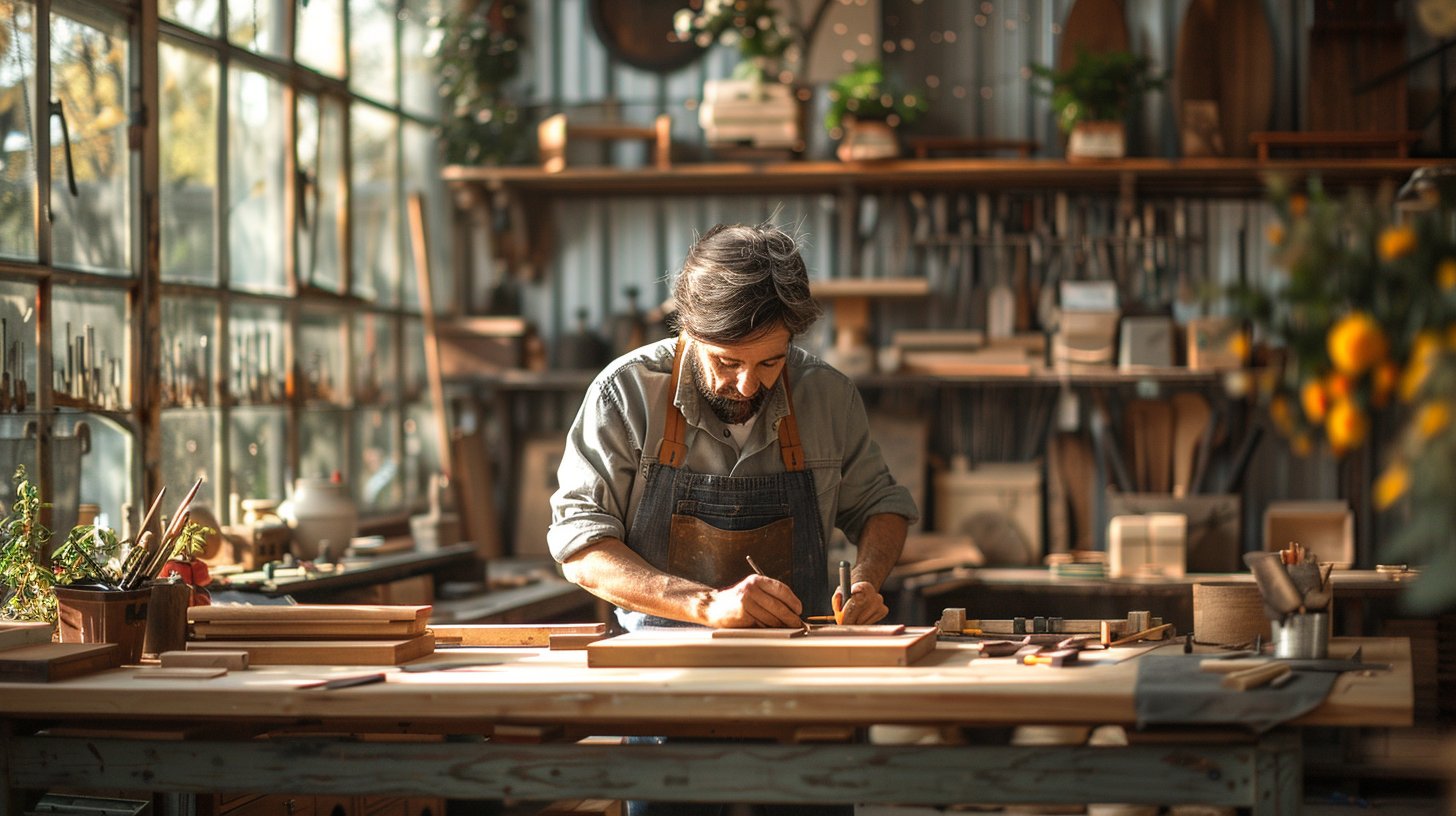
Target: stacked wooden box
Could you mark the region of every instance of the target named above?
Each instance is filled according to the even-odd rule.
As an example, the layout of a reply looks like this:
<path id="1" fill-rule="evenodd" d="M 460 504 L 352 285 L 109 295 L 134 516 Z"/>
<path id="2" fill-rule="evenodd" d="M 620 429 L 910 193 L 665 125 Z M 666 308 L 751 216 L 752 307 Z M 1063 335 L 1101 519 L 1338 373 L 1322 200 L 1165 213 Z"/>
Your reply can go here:
<path id="1" fill-rule="evenodd" d="M 247 651 L 251 665 L 397 665 L 434 652 L 434 637 L 427 629 L 431 606 L 305 605 L 271 605 L 267 606 L 202 606 L 189 609 L 189 651 L 212 650 Z"/>

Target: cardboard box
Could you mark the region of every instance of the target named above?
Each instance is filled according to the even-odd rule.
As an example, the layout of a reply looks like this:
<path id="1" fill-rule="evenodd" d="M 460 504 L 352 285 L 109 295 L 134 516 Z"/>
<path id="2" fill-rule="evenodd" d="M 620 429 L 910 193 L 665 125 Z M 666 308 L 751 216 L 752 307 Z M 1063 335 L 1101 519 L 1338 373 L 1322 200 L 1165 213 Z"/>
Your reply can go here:
<path id="1" fill-rule="evenodd" d="M 938 531 L 969 536 L 982 551 L 988 566 L 1021 566 L 1039 563 L 1044 550 L 1041 527 L 1042 509 L 1042 475 L 1040 463 L 986 463 L 970 469 L 963 457 L 957 457 L 951 469 L 935 474 L 935 526 Z"/>
<path id="2" fill-rule="evenodd" d="M 1166 494 L 1128 494 L 1110 490 L 1106 493 L 1108 518 L 1124 515 L 1139 515 L 1151 513 L 1181 513 L 1187 517 L 1186 571 L 1192 573 L 1212 573 L 1243 572 L 1241 536 L 1242 515 L 1241 498 L 1236 494 L 1204 494 L 1176 497 Z"/>
<path id="3" fill-rule="evenodd" d="M 1292 542 L 1298 542 L 1322 563 L 1334 563 L 1337 568 L 1348 568 L 1354 565 L 1356 558 L 1353 528 L 1353 516 L 1346 502 L 1336 501 L 1294 501 L 1270 503 L 1264 513 L 1264 535 L 1263 548 L 1267 551 L 1276 551 L 1286 548 Z"/>
<path id="4" fill-rule="evenodd" d="M 1114 578 L 1155 577 L 1166 578 L 1182 578 L 1186 575 L 1188 517 L 1181 513 L 1150 513 L 1142 515 L 1125 515 L 1113 517 L 1109 522 L 1108 541 L 1108 575 Z"/>

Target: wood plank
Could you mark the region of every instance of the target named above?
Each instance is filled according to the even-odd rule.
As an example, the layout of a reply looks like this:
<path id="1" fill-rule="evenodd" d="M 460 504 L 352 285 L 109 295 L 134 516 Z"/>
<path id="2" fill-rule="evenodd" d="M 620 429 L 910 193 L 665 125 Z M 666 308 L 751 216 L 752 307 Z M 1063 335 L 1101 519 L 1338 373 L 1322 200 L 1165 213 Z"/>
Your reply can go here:
<path id="1" fill-rule="evenodd" d="M 51 642 L 55 629 L 55 624 L 40 622 L 17 621 L 0 622 L 0 651 L 28 645 Z"/>
<path id="2" fill-rule="evenodd" d="M 249 652 L 241 650 L 207 650 L 203 651 L 170 651 L 161 653 L 158 658 L 161 665 L 168 668 L 201 667 L 213 668 L 218 667 L 234 670 L 244 670 L 248 668 Z"/>
<path id="3" fill-rule="evenodd" d="M 13 648 L 0 653 L 0 682 L 45 683 L 78 676 L 120 666 L 124 658 L 117 643 L 41 643 Z"/>
<path id="4" fill-rule="evenodd" d="M 518 625 L 512 624 L 440 625 L 432 625 L 430 629 L 439 644 L 472 647 L 549 647 L 551 635 L 605 635 L 606 628 L 604 623 Z"/>
<path id="5" fill-rule="evenodd" d="M 390 641 L 343 640 L 333 641 L 234 641 L 193 641 L 188 643 L 188 651 L 202 651 L 216 649 L 248 652 L 250 664 L 254 666 L 275 665 L 396 665 L 434 653 L 434 639 L 430 634 L 425 634 L 413 638 Z"/>
<path id="6" fill-rule="evenodd" d="M 1063 22 L 1061 39 L 1058 47 L 1056 68 L 1067 71 L 1073 64 L 1079 48 L 1091 53 L 1105 53 L 1129 50 L 1129 36 L 1121 0 L 1077 0 L 1070 8 Z"/>
<path id="7" fill-rule="evenodd" d="M 230 670 L 225 666 L 162 666 L 153 668 L 146 668 L 139 670 L 133 674 L 133 678 L 143 680 L 152 679 L 204 680 L 227 675 Z"/>
<path id="8" fill-rule="evenodd" d="M 419 619 L 403 621 L 377 621 L 349 622 L 345 621 L 244 622 L 199 623 L 192 626 L 192 636 L 197 639 L 219 640 L 224 639 L 285 639 L 289 640 L 310 639 L 397 639 L 423 634 L 427 628 L 427 621 Z"/>
<path id="9" fill-rule="evenodd" d="M 788 667 L 825 666 L 908 666 L 935 649 L 935 629 L 915 628 L 895 636 L 869 636 L 815 637 L 776 639 L 714 639 L 711 630 L 660 630 L 636 632 L 595 642 L 588 647 L 588 665 L 594 667 L 781 666 Z"/>
<path id="10" fill-rule="evenodd" d="M 188 610 L 189 623 L 258 622 L 348 621 L 359 622 L 363 621 L 428 620 L 432 607 L 428 605 L 385 605 L 275 604 L 251 606 L 205 606 L 193 607 Z"/>

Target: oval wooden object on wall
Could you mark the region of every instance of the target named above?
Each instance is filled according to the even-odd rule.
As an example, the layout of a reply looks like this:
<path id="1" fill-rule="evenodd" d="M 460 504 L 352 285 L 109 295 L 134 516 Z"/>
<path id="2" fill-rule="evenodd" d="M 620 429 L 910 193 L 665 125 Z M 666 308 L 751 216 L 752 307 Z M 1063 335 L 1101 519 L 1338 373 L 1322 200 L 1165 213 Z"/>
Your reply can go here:
<path id="1" fill-rule="evenodd" d="M 1249 134 L 1269 128 L 1274 96 L 1274 54 L 1270 25 L 1261 0 L 1191 0 L 1181 24 L 1172 80 L 1173 104 L 1181 133 L 1186 126 L 1187 100 L 1210 100 L 1215 101 L 1224 156 L 1252 156 L 1255 151 L 1249 142 Z"/>
<path id="2" fill-rule="evenodd" d="M 1065 70 L 1075 62 L 1078 45 L 1091 53 L 1102 53 L 1129 50 L 1129 36 L 1121 0 L 1076 0 L 1068 12 L 1063 23 L 1056 64 L 1057 70 Z"/>
<path id="3" fill-rule="evenodd" d="M 678 41 L 675 36 L 673 18 L 676 11 L 688 5 L 681 0 L 593 0 L 590 5 L 592 24 L 600 40 L 613 57 L 635 68 L 663 74 L 670 73 L 688 65 L 701 56 L 704 51 L 692 42 Z"/>

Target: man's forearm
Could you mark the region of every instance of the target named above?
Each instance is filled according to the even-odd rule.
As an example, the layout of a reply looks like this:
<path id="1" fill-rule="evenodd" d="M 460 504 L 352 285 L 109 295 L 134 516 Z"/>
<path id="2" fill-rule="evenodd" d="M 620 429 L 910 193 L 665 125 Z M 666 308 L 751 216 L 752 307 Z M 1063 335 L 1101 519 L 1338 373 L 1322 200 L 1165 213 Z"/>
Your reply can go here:
<path id="1" fill-rule="evenodd" d="M 852 581 L 866 581 L 878 589 L 900 558 L 908 530 L 907 518 L 896 514 L 882 513 L 870 517 L 866 522 L 858 543 L 856 560 L 852 570 Z"/>
<path id="2" fill-rule="evenodd" d="M 696 623 L 706 623 L 707 611 L 713 592 L 708 586 L 667 574 L 653 567 L 618 539 L 603 539 L 567 559 L 563 564 L 563 572 L 567 578 L 598 597 L 620 607 L 660 617 Z"/>

